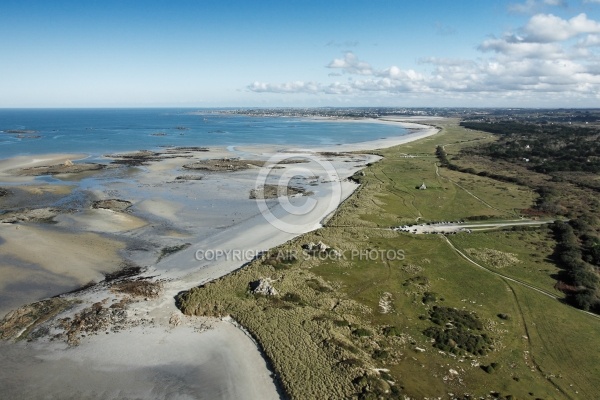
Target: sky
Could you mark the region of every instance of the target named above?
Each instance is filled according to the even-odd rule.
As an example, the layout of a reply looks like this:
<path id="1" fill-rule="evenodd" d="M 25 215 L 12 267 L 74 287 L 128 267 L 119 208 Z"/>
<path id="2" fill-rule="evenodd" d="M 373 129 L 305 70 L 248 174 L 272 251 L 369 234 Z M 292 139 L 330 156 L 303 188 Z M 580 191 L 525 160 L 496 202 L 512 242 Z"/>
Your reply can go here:
<path id="1" fill-rule="evenodd" d="M 322 107 L 379 106 L 402 107 L 600 107 L 600 0 L 419 0 L 319 0 L 237 1 L 181 0 L 160 1 L 108 0 L 103 1 L 83 0 L 1 0 L 0 5 L 0 107 Z"/>

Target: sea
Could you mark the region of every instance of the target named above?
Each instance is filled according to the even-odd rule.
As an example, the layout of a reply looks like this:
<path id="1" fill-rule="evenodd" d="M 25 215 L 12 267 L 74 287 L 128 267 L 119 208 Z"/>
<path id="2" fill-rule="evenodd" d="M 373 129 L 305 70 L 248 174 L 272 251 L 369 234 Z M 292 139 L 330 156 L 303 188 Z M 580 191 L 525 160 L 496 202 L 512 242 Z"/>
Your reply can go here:
<path id="1" fill-rule="evenodd" d="M 210 109 L 154 109 L 0 109 L 0 159 L 16 156 L 55 153 L 83 153 L 98 157 L 110 153 L 144 150 L 158 150 L 165 147 L 176 146 L 237 146 L 258 144 L 311 147 L 354 143 L 405 135 L 409 131 L 397 125 L 354 121 L 350 123 L 345 121 L 295 117 L 267 117 L 242 115 Z"/>

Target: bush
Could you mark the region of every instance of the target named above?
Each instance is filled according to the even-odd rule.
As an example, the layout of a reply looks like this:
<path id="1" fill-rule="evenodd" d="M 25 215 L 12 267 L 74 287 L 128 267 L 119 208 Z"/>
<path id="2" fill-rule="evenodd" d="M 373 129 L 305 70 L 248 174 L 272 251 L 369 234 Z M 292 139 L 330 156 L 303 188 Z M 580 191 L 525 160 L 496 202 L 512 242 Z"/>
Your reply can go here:
<path id="1" fill-rule="evenodd" d="M 388 337 L 395 336 L 400 336 L 403 334 L 402 333 L 399 328 L 398 328 L 395 326 L 388 326 L 383 329 L 383 334 Z"/>
<path id="2" fill-rule="evenodd" d="M 354 335 L 358 337 L 367 337 L 372 336 L 372 332 L 364 328 L 357 328 L 351 333 Z"/>
<path id="3" fill-rule="evenodd" d="M 372 355 L 372 358 L 376 360 L 381 360 L 385 359 L 389 357 L 389 353 L 387 351 L 378 349 L 379 350 L 375 350 Z"/>
<path id="4" fill-rule="evenodd" d="M 430 313 L 430 320 L 434 323 L 444 327 L 434 326 L 427 329 L 422 333 L 435 340 L 434 347 L 441 350 L 459 354 L 461 350 L 477 355 L 485 355 L 489 349 L 492 342 L 491 338 L 485 333 L 480 333 L 483 329 L 483 325 L 476 314 L 467 311 L 446 307 L 434 306 Z"/>
<path id="5" fill-rule="evenodd" d="M 491 374 L 495 372 L 494 367 L 491 365 L 482 365 L 481 367 L 486 373 Z"/>
<path id="6" fill-rule="evenodd" d="M 485 366 L 483 364 L 481 367 L 486 373 L 491 374 L 500 369 L 500 364 L 495 362 Z"/>
<path id="7" fill-rule="evenodd" d="M 459 349 L 475 355 L 484 355 L 489 351 L 489 347 L 492 343 L 489 337 L 485 334 L 480 334 L 472 333 L 466 330 L 460 329 L 445 329 L 438 327 L 430 327 L 423 332 L 426 336 L 435 339 L 434 347 L 444 351 L 455 353 L 460 353 Z"/>
<path id="8" fill-rule="evenodd" d="M 433 292 L 425 292 L 422 299 L 422 302 L 425 304 L 432 302 L 436 302 L 437 300 L 437 294 Z"/>
<path id="9" fill-rule="evenodd" d="M 576 307 L 586 311 L 593 311 L 596 300 L 596 297 L 594 291 L 590 289 L 589 288 L 570 297 L 572 304 Z"/>
<path id="10" fill-rule="evenodd" d="M 483 330 L 483 325 L 476 315 L 467 311 L 446 307 L 438 306 L 434 306 L 430 314 L 431 321 L 438 325 L 444 325 L 447 323 L 452 323 L 457 328 L 461 328 L 477 330 Z"/>

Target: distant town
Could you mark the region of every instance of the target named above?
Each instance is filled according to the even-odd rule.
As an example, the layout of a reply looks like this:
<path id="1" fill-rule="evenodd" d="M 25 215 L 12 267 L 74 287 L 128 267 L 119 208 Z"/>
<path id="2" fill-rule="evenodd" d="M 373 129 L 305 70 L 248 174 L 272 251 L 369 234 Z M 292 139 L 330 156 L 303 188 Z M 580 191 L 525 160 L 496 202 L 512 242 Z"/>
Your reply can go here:
<path id="1" fill-rule="evenodd" d="M 390 116 L 425 117 L 434 117 L 457 118 L 493 122 L 503 120 L 526 121 L 530 123 L 563 123 L 600 125 L 600 109 L 595 108 L 589 109 L 541 109 L 519 108 L 414 108 L 376 107 L 355 107 L 347 108 L 325 107 L 323 108 L 247 108 L 219 111 L 219 113 L 268 117 L 311 117 L 356 119 L 357 118 L 380 118 Z"/>

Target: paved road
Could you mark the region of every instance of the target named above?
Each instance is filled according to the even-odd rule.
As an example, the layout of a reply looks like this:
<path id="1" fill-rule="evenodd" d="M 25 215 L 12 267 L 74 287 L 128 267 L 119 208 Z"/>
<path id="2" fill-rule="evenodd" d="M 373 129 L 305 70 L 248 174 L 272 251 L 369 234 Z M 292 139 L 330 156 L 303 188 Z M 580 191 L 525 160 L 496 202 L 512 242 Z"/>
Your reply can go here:
<path id="1" fill-rule="evenodd" d="M 487 222 L 485 223 L 442 223 L 424 224 L 394 228 L 394 230 L 408 232 L 418 234 L 445 233 L 453 233 L 466 231 L 487 230 L 515 226 L 538 226 L 554 222 L 554 220 L 515 220 L 513 221 Z"/>

